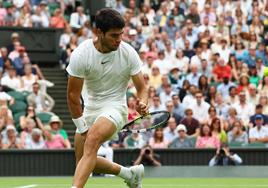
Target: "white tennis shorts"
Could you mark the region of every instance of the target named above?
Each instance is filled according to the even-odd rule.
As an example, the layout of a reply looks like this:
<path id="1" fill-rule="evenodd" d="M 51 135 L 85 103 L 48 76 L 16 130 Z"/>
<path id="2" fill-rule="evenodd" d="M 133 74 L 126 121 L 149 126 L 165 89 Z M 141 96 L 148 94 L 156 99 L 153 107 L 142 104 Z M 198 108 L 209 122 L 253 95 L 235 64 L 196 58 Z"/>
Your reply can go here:
<path id="1" fill-rule="evenodd" d="M 118 134 L 117 134 L 127 122 L 128 113 L 127 112 L 127 107 L 123 106 L 118 106 L 114 107 L 110 106 L 104 108 L 91 110 L 85 107 L 84 110 L 83 115 L 85 119 L 88 126 L 88 130 L 100 117 L 104 117 L 111 121 L 116 127 L 117 130 L 112 137 L 109 139 L 113 140 L 117 140 L 118 138 Z M 80 133 L 78 129 L 76 129 L 76 133 Z M 105 128 L 105 125 L 102 126 Z"/>

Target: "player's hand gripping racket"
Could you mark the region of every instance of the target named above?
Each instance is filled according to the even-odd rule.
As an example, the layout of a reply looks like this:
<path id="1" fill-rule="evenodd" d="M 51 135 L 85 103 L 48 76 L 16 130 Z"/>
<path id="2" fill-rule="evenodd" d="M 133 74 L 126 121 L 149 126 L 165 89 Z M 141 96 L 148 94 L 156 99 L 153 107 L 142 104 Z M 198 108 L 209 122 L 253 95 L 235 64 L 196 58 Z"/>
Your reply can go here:
<path id="1" fill-rule="evenodd" d="M 152 112 L 145 115 L 143 115 L 128 123 L 124 125 L 121 131 L 119 132 L 138 133 L 149 131 L 158 127 L 164 126 L 166 124 L 170 117 L 170 113 L 167 111 L 155 111 L 157 112 Z"/>

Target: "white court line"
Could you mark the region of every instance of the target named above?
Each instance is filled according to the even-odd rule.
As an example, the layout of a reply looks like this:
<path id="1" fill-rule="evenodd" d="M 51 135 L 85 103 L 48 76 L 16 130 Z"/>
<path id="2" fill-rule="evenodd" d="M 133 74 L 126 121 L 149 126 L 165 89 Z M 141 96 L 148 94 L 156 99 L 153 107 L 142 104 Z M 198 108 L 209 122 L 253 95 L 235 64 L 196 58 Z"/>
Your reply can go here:
<path id="1" fill-rule="evenodd" d="M 253 188 L 256 187 L 268 187 L 268 184 L 161 184 L 163 185 L 155 184 L 144 184 L 145 187 L 164 187 L 162 186 L 169 187 L 249 187 L 249 186 Z M 62 187 L 67 187 L 71 185 L 67 184 L 41 184 L 43 185 L 38 185 L 38 187 L 53 187 L 57 186 L 59 188 L 59 186 Z M 94 187 L 107 187 L 107 184 L 96 184 L 98 185 L 94 185 Z M 118 184 L 114 185 L 109 185 L 109 187 L 118 187 L 125 185 L 123 184 Z M 15 187 L 18 188 L 31 188 L 29 187 Z"/>
<path id="2" fill-rule="evenodd" d="M 14 188 L 30 188 L 37 187 L 37 185 L 35 184 L 31 184 L 33 185 L 28 185 L 16 187 Z"/>

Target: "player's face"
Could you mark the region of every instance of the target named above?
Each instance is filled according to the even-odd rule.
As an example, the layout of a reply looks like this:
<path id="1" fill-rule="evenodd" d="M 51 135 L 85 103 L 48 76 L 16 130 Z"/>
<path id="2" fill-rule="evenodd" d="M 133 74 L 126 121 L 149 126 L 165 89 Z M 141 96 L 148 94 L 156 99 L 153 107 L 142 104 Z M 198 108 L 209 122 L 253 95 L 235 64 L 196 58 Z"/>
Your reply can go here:
<path id="1" fill-rule="evenodd" d="M 118 49 L 119 46 L 122 39 L 123 31 L 124 33 L 123 29 L 111 29 L 108 31 L 104 34 L 103 33 L 102 42 L 103 48 L 104 46 L 107 50 L 111 51 L 114 51 Z"/>

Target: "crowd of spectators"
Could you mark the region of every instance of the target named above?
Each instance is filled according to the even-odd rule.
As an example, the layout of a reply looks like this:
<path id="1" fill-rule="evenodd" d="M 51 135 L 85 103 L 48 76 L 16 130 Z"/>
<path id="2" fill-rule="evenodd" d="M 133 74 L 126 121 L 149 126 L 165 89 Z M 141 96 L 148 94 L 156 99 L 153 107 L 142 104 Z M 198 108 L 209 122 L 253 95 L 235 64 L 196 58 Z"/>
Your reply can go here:
<path id="1" fill-rule="evenodd" d="M 122 0 L 114 0 L 110 5 L 122 14 L 126 22 L 123 35 L 123 40 L 133 46 L 139 54 L 143 64 L 142 69 L 148 89 L 150 111 L 167 110 L 172 114 L 165 128 L 156 129 L 153 133 L 120 135 L 120 140 L 111 142 L 110 145 L 114 148 L 122 147 L 127 148 L 142 148 L 148 144 L 153 148 L 181 148 L 185 147 L 200 148 L 218 148 L 224 143 L 246 145 L 258 143 L 268 147 L 268 76 L 263 76 L 264 69 L 268 64 L 268 36 L 267 32 L 268 18 L 268 2 L 263 0 L 173 0 L 141 1 L 129 0 L 128 5 L 124 5 Z M 84 40 L 95 37 L 93 30 L 94 24 L 84 12 L 83 8 L 72 1 L 58 1 L 55 9 L 45 1 L 25 1 L 21 7 L 13 3 L 4 9 L 0 7 L 0 24 L 5 25 L 10 25 L 26 27 L 48 27 L 65 28 L 58 45 L 61 50 L 60 64 L 63 69 L 67 66 L 71 52 Z M 130 121 L 139 115 L 135 110 L 136 101 L 135 90 L 130 82 L 127 94 Z M 13 43 L 18 52 L 14 54 L 23 54 L 20 44 Z M 10 59 L 15 63 L 13 53 L 9 52 Z M 20 66 L 15 67 L 18 75 L 22 70 Z M 16 73 L 11 69 L 7 73 L 11 75 Z M 23 56 L 20 58 L 27 62 L 28 59 Z M 14 87 L 18 87 L 18 83 L 14 81 Z"/>
<path id="2" fill-rule="evenodd" d="M 70 148 L 71 145 L 65 130 L 62 129 L 62 122 L 59 117 L 52 112 L 53 107 L 55 103 L 53 99 L 46 93 L 46 88 L 54 85 L 51 81 L 46 80 L 41 70 L 37 64 L 32 64 L 28 55 L 27 50 L 22 44 L 18 33 L 11 33 L 10 45 L 0 47 L 0 119 L 0 149 L 59 149 Z"/>

